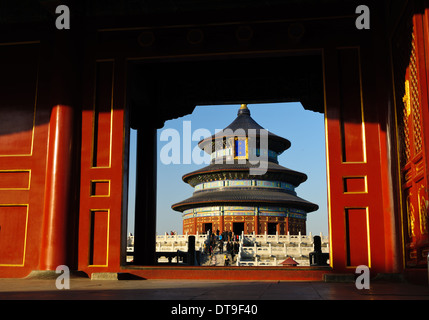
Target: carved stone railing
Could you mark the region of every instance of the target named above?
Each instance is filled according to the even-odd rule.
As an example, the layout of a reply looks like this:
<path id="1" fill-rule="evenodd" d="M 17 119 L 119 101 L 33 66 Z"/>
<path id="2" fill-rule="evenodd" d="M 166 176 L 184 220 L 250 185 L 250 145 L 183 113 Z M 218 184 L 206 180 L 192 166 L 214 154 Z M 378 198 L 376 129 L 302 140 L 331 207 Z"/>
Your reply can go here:
<path id="1" fill-rule="evenodd" d="M 297 235 L 269 235 L 265 234 L 261 235 L 244 235 L 236 263 L 237 266 L 277 266 L 288 257 L 292 257 L 301 266 L 309 266 L 309 255 L 314 250 L 313 245 L 313 236 L 310 232 L 309 236 L 299 234 Z M 329 253 L 329 237 L 319 234 L 322 241 L 322 252 Z"/>
<path id="2" fill-rule="evenodd" d="M 258 235 L 254 234 L 244 234 L 242 233 L 240 237 L 240 247 L 236 262 L 236 266 L 274 266 L 278 265 L 288 257 L 292 257 L 301 266 L 309 265 L 309 255 L 313 250 L 313 234 L 306 235 L 289 235 L 274 235 L 262 234 Z M 187 252 L 189 234 L 181 235 L 176 234 L 171 235 L 156 235 L 156 252 L 174 252 L 178 250 Z M 207 240 L 208 234 L 197 234 L 195 235 L 195 250 L 203 251 L 205 241 Z M 322 248 L 322 252 L 329 253 L 329 237 L 320 233 Z M 127 240 L 127 251 L 131 253 L 133 248 L 133 236 L 129 236 Z M 224 249 L 226 249 L 226 242 L 224 242 Z"/>

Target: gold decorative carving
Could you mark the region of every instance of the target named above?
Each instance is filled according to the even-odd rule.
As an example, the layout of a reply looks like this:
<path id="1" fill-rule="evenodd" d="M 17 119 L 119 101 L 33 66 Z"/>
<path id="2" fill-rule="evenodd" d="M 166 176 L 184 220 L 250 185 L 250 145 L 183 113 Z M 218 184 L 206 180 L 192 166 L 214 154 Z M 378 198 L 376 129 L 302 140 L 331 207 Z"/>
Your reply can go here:
<path id="1" fill-rule="evenodd" d="M 408 118 L 411 113 L 411 106 L 410 93 L 410 89 L 409 80 L 406 80 L 405 83 L 405 93 L 402 99 L 404 103 L 406 113 L 405 111 L 405 113 Z"/>
<path id="2" fill-rule="evenodd" d="M 424 196 L 421 196 L 420 191 L 423 190 L 424 192 L 425 188 L 422 184 L 419 189 L 418 196 L 419 212 L 419 216 L 420 230 L 421 234 L 427 234 L 428 232 L 428 217 L 427 206 L 427 202 Z"/>
<path id="3" fill-rule="evenodd" d="M 408 235 L 411 239 L 411 237 L 415 237 L 415 226 L 414 209 L 413 205 L 411 202 L 411 194 L 412 196 L 411 192 L 407 197 L 406 202 L 407 206 L 407 210 L 408 230 Z"/>

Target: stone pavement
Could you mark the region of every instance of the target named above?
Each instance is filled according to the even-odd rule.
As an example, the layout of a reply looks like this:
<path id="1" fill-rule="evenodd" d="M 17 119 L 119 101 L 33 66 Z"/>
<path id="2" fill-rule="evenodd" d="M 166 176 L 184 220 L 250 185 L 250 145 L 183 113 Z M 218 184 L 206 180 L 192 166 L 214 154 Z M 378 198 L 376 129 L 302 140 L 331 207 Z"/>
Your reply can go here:
<path id="1" fill-rule="evenodd" d="M 93 280 L 86 278 L 71 278 L 70 283 L 70 289 L 57 290 L 54 279 L 47 280 L 33 279 L 0 279 L 0 300 L 49 300 L 53 299 L 60 300 L 158 300 L 307 300 L 429 300 L 429 287 L 402 282 L 371 281 L 370 289 L 357 290 L 354 283 L 297 282 L 275 281 L 232 281 L 210 280 Z"/>

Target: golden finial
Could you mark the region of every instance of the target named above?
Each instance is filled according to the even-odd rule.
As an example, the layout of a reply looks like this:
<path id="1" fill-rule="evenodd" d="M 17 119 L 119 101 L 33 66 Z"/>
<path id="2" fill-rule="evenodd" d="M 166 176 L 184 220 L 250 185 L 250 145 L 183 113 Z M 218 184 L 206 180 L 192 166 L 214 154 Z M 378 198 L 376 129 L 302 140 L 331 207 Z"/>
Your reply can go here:
<path id="1" fill-rule="evenodd" d="M 250 111 L 247 107 L 247 104 L 241 104 L 241 106 L 238 111 L 237 114 L 238 115 L 247 114 L 245 115 L 250 115 Z"/>

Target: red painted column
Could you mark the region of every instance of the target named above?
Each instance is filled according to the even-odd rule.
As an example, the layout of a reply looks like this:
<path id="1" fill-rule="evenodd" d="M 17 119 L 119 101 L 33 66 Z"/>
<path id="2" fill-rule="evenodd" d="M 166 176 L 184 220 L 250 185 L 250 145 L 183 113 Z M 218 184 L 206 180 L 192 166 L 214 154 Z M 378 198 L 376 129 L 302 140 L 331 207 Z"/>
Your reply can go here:
<path id="1" fill-rule="evenodd" d="M 70 261 L 69 257 L 71 254 L 68 245 L 69 232 L 68 227 L 72 193 L 71 183 L 73 135 L 73 124 L 74 120 L 72 107 L 62 105 L 57 105 L 52 108 L 49 127 L 46 176 L 43 225 L 41 251 L 39 266 L 39 270 L 55 270 L 58 265 L 67 265 Z"/>
<path id="2" fill-rule="evenodd" d="M 256 210 L 255 208 L 254 218 L 253 225 L 253 229 L 256 235 L 257 233 L 258 235 L 258 222 L 259 210 L 259 206 Z"/>

